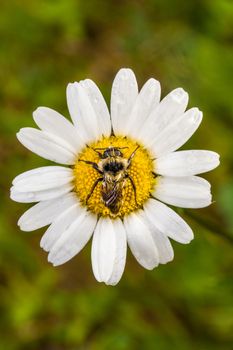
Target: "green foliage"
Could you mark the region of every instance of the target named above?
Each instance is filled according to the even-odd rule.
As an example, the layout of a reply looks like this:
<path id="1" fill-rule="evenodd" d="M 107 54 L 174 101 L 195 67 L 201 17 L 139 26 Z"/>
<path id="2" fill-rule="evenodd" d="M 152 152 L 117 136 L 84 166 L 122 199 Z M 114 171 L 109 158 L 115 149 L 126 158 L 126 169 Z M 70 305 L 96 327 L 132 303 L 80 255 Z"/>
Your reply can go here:
<path id="1" fill-rule="evenodd" d="M 231 0 L 176 0 L 120 1 L 34 0 L 13 1 L 2 0 L 0 16 L 0 76 L 1 80 L 0 173 L 0 350 L 72 350 L 81 349 L 100 350 L 151 349 L 166 350 L 172 348 L 182 350 L 210 349 L 225 350 L 232 348 L 233 310 L 232 248 L 233 240 L 233 190 L 232 179 L 233 157 L 233 140 L 232 136 L 233 120 L 232 78 L 233 64 L 232 35 L 233 5 Z M 211 149 L 221 154 L 222 163 L 218 170 L 204 176 L 212 183 L 215 203 L 207 209 L 180 211 L 195 231 L 195 240 L 188 246 L 174 244 L 175 261 L 152 271 L 146 271 L 139 267 L 129 253 L 125 274 L 119 285 L 113 288 L 98 284 L 92 275 L 90 261 L 90 249 L 86 249 L 66 265 L 56 268 L 48 265 L 45 254 L 38 248 L 43 229 L 33 233 L 21 233 L 16 225 L 17 219 L 28 206 L 11 202 L 9 198 L 9 188 L 12 180 L 18 173 L 49 163 L 24 149 L 16 140 L 15 134 L 21 126 L 34 126 L 31 116 L 32 111 L 41 105 L 48 106 L 68 115 L 65 99 L 65 89 L 68 82 L 90 77 L 99 84 L 108 101 L 112 80 L 119 67 L 128 66 L 134 69 L 141 85 L 148 78 L 153 76 L 161 81 L 164 95 L 170 90 L 178 86 L 184 87 L 190 94 L 190 106 L 196 105 L 204 111 L 204 119 L 201 127 L 184 148 Z"/>

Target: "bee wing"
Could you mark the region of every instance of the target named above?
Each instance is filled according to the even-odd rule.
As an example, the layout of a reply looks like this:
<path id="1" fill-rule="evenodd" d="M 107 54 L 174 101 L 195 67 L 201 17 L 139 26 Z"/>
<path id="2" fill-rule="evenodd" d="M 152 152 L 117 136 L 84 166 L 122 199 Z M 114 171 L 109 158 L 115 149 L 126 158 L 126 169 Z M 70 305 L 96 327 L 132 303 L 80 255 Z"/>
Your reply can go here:
<path id="1" fill-rule="evenodd" d="M 118 202 L 119 202 L 122 196 L 122 185 L 118 183 L 117 184 L 109 183 L 105 184 L 104 185 L 102 191 L 102 197 L 104 201 L 106 206 L 109 207 L 113 206 Z"/>

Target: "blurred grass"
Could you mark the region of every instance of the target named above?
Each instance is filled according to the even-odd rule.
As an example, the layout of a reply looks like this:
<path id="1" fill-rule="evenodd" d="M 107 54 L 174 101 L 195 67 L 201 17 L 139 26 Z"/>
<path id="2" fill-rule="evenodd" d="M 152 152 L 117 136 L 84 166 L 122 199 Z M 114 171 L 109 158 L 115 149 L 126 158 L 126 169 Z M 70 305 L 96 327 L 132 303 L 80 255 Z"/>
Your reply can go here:
<path id="1" fill-rule="evenodd" d="M 10 1 L 2 0 L 0 15 L 0 77 L 1 81 L 0 168 L 0 349 L 9 350 L 117 349 L 151 349 L 166 350 L 172 347 L 176 349 L 233 349 L 233 276 L 232 272 L 233 206 L 233 140 L 232 136 L 233 122 L 232 76 L 233 70 L 233 3 L 229 0 L 191 0 L 187 2 L 179 0 L 115 1 L 36 0 Z M 215 203 L 207 209 L 179 211 L 192 227 L 195 233 L 195 240 L 188 246 L 174 244 L 175 261 L 152 271 L 142 270 L 129 253 L 125 274 L 119 285 L 113 288 L 98 284 L 92 275 L 90 261 L 90 246 L 70 262 L 58 268 L 51 267 L 46 260 L 46 254 L 39 249 L 39 241 L 44 229 L 31 233 L 20 232 L 16 225 L 17 219 L 29 206 L 9 201 L 9 188 L 12 180 L 18 173 L 49 163 L 24 149 L 16 140 L 15 134 L 21 126 L 34 126 L 31 116 L 32 111 L 41 105 L 48 106 L 68 115 L 65 99 L 65 89 L 68 82 L 90 77 L 98 83 L 108 101 L 113 77 L 119 68 L 125 66 L 134 69 L 141 86 L 147 78 L 153 76 L 161 81 L 164 95 L 170 90 L 178 86 L 184 87 L 190 94 L 190 106 L 196 105 L 204 111 L 204 120 L 199 130 L 184 148 L 211 149 L 221 154 L 221 167 L 205 176 L 212 184 Z"/>

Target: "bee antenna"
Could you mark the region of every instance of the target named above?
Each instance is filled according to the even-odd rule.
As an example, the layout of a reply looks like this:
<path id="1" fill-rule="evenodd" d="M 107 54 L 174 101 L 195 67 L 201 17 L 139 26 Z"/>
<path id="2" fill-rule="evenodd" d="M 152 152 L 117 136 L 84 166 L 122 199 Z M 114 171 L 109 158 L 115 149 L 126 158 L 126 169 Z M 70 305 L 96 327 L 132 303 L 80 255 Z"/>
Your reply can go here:
<path id="1" fill-rule="evenodd" d="M 98 151 L 99 148 L 93 148 L 89 146 L 86 146 L 91 149 L 99 155 L 99 157 L 102 157 L 102 154 L 99 152 Z"/>

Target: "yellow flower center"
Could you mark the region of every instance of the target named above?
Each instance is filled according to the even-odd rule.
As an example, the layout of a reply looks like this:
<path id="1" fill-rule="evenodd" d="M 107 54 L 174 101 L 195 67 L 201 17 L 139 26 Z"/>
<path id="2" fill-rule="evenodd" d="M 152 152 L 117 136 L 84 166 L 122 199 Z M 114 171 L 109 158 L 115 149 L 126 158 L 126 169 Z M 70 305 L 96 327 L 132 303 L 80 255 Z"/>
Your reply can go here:
<path id="1" fill-rule="evenodd" d="M 82 204 L 88 207 L 88 209 L 96 214 L 103 216 L 110 216 L 111 218 L 122 217 L 142 207 L 143 203 L 148 199 L 153 189 L 155 182 L 155 178 L 153 174 L 153 162 L 147 150 L 138 143 L 128 138 L 119 136 L 111 136 L 109 137 L 104 137 L 99 141 L 91 143 L 83 149 L 78 158 L 74 167 L 75 179 L 75 190 Z"/>

